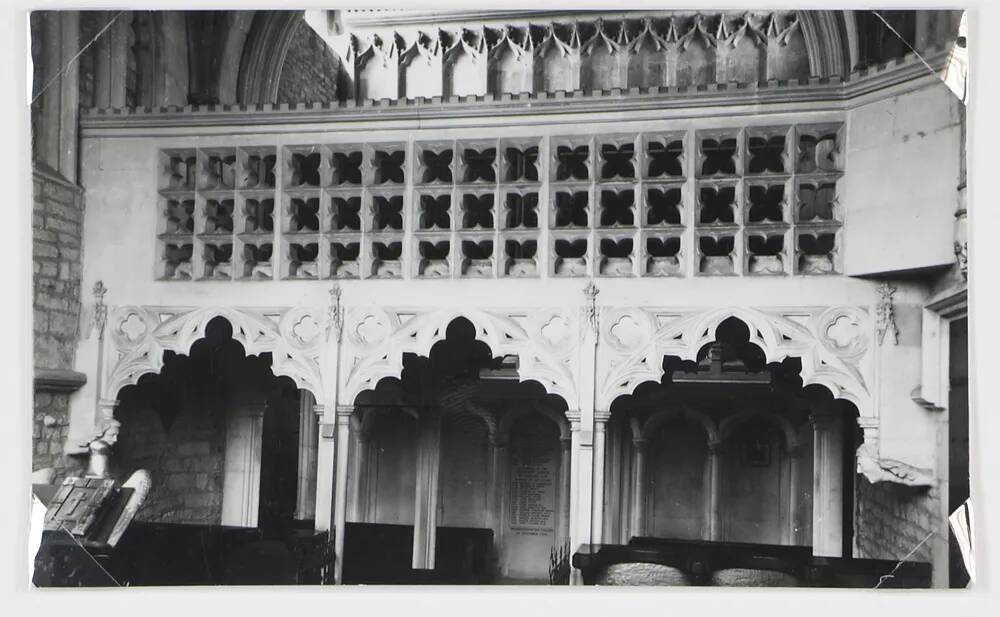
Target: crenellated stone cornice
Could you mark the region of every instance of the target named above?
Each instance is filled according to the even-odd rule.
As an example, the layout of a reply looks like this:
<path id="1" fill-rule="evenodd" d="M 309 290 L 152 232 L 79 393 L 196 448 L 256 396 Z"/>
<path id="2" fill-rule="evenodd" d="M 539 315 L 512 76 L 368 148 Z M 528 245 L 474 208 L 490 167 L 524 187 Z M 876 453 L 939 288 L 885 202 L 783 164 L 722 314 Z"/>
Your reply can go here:
<path id="1" fill-rule="evenodd" d="M 924 85 L 940 77 L 928 70 L 925 61 L 935 68 L 944 67 L 949 51 L 938 49 L 924 53 L 922 60 L 912 53 L 894 62 L 853 73 L 846 78 L 809 78 L 737 84 L 712 84 L 696 87 L 615 88 L 610 90 L 478 95 L 371 100 L 359 104 L 353 100 L 332 103 L 297 105 L 291 104 L 176 106 L 154 108 L 102 109 L 83 110 L 80 121 L 85 132 L 167 128 L 192 129 L 215 126 L 246 127 L 334 124 L 376 120 L 401 122 L 464 118 L 476 121 L 499 121 L 511 117 L 560 115 L 568 123 L 575 116 L 585 120 L 593 116 L 610 113 L 653 114 L 664 117 L 679 113 L 695 116 L 728 108 L 782 109 L 810 103 L 812 109 L 841 110 L 869 102 L 873 96 L 893 96 Z"/>

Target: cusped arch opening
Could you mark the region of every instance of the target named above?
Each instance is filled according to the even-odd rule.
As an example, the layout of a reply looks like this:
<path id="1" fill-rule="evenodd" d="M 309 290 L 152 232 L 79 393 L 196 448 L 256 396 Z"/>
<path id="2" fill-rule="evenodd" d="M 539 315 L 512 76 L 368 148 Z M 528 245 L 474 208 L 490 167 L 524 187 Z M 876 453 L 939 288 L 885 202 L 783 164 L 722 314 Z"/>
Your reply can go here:
<path id="1" fill-rule="evenodd" d="M 817 430 L 840 434 L 833 442 L 840 451 L 845 484 L 854 472 L 854 455 L 861 442 L 857 425 L 858 411 L 852 402 L 835 398 L 830 389 L 820 384 L 803 385 L 801 359 L 781 356 L 763 347 L 770 339 L 750 322 L 731 316 L 711 322 L 696 334 L 700 342 L 708 341 L 691 357 L 664 355 L 661 380 L 648 380 L 613 401 L 607 428 L 608 443 L 605 486 L 619 486 L 609 494 L 612 516 L 604 535 L 612 541 L 625 541 L 635 536 L 794 545 L 808 545 L 811 541 L 814 441 Z M 850 522 L 852 501 L 845 498 L 843 520 Z M 694 497 L 680 505 L 671 496 L 688 493 Z"/>
<path id="2" fill-rule="evenodd" d="M 150 472 L 157 482 L 139 515 L 139 520 L 166 523 L 225 525 L 226 471 L 238 454 L 259 444 L 260 496 L 256 520 L 243 522 L 276 533 L 291 526 L 296 505 L 297 450 L 302 404 L 312 398 L 289 377 L 274 375 L 270 352 L 247 355 L 243 344 L 233 338 L 233 325 L 224 317 L 218 315 L 207 322 L 203 336 L 194 342 L 186 352 L 165 350 L 161 370 L 144 374 L 134 383 L 119 390 L 115 417 L 122 424 L 112 460 L 112 474 L 122 478 L 141 468 Z"/>
<path id="3" fill-rule="evenodd" d="M 523 379 L 519 372 L 520 360 L 517 354 L 496 354 L 481 337 L 486 337 L 486 332 L 479 332 L 476 325 L 466 317 L 459 316 L 452 319 L 444 328 L 444 337 L 433 344 L 426 355 L 408 352 L 402 354 L 402 366 L 399 376 L 387 375 L 375 382 L 374 387 L 361 391 L 352 403 L 357 407 L 386 405 L 386 400 L 415 409 L 434 407 L 453 408 L 460 403 L 468 406 L 471 397 L 480 401 L 496 398 L 519 398 L 532 401 L 541 406 L 563 413 L 568 409 L 567 403 L 560 395 L 549 393 L 543 384 L 533 379 Z"/>

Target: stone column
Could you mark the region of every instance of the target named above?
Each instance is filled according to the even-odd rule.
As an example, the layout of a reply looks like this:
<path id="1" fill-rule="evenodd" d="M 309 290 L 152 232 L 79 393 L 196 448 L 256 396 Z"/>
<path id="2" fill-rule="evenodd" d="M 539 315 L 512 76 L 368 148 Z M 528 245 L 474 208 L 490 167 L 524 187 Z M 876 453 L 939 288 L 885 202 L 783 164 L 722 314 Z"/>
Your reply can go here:
<path id="1" fill-rule="evenodd" d="M 799 534 L 798 530 L 799 526 L 800 506 L 800 496 L 798 492 L 801 481 L 801 465 L 802 447 L 796 444 L 789 447 L 788 452 L 790 472 L 789 473 L 789 494 L 788 517 L 788 542 L 794 545 L 799 543 Z"/>
<path id="2" fill-rule="evenodd" d="M 611 544 L 620 543 L 619 537 L 622 489 L 621 491 L 621 467 L 622 461 L 621 446 L 620 423 L 608 423 L 605 440 L 606 448 L 605 458 L 604 507 L 605 512 L 602 541 Z"/>
<path id="3" fill-rule="evenodd" d="M 351 491 L 348 499 L 351 522 L 366 522 L 366 492 L 364 487 L 367 469 L 367 462 L 366 458 L 368 447 L 367 440 L 361 429 L 361 422 L 356 414 L 351 419 L 351 439 L 349 469 Z"/>
<path id="4" fill-rule="evenodd" d="M 723 463 L 722 458 L 724 451 L 722 445 L 719 441 L 709 441 L 708 446 L 708 462 L 709 472 L 708 501 L 708 539 L 712 541 L 722 541 L 723 537 L 722 529 L 721 514 L 722 470 Z"/>
<path id="5" fill-rule="evenodd" d="M 503 521 L 502 500 L 502 468 L 504 461 L 505 449 L 496 435 L 489 438 L 490 462 L 490 469 L 489 484 L 487 489 L 486 518 L 486 524 L 494 533 L 495 542 L 499 546 L 500 530 Z"/>
<path id="6" fill-rule="evenodd" d="M 317 424 L 317 450 L 315 500 L 315 530 L 320 531 L 329 531 L 333 529 L 333 510 L 335 462 L 335 447 L 336 427 L 334 418 L 326 416 L 325 406 L 317 403 L 313 407 Z"/>
<path id="7" fill-rule="evenodd" d="M 838 415 L 831 410 L 814 411 L 810 418 L 813 426 L 814 438 L 813 520 L 812 527 L 814 556 L 842 557 L 843 519 L 843 445 L 842 424 Z"/>
<path id="8" fill-rule="evenodd" d="M 605 449 L 607 424 L 610 412 L 594 412 L 593 473 L 592 506 L 591 515 L 591 542 L 597 544 L 603 543 L 604 510 Z"/>
<path id="9" fill-rule="evenodd" d="M 43 53 L 44 68 L 39 86 L 40 118 L 35 153 L 36 159 L 42 161 L 68 181 L 77 183 L 77 119 L 79 99 L 79 61 L 73 59 L 80 49 L 79 32 L 79 11 L 45 11 L 43 31 L 45 45 Z"/>
<path id="10" fill-rule="evenodd" d="M 42 37 L 43 42 L 41 80 L 34 87 L 35 91 L 32 97 L 37 97 L 40 113 L 34 138 L 35 154 L 36 160 L 46 163 L 52 170 L 58 170 L 61 119 L 60 112 L 60 90 L 61 80 L 58 76 L 62 66 L 62 33 L 61 12 L 53 10 L 43 12 Z"/>
<path id="11" fill-rule="evenodd" d="M 435 551 L 440 449 L 441 415 L 431 411 L 423 414 L 418 420 L 419 431 L 417 457 L 412 568 L 417 569 L 433 569 L 435 565 Z"/>
<path id="12" fill-rule="evenodd" d="M 315 516 L 316 504 L 316 488 L 318 425 L 316 415 L 313 404 L 314 400 L 312 394 L 303 390 L 300 394 L 299 417 L 298 467 L 297 477 L 298 481 L 296 510 L 295 515 L 296 520 L 307 520 Z"/>
<path id="13" fill-rule="evenodd" d="M 570 544 L 570 522 L 571 478 L 571 460 L 572 456 L 571 443 L 571 438 L 564 437 L 560 439 L 561 451 L 559 474 L 559 511 L 558 515 L 559 529 L 559 539 L 562 544 Z"/>
<path id="14" fill-rule="evenodd" d="M 635 536 L 644 536 L 645 482 L 645 450 L 646 440 L 641 438 L 633 439 L 633 478 L 630 535 Z M 622 541 L 627 542 L 628 538 Z"/>
<path id="15" fill-rule="evenodd" d="M 570 552 L 575 552 L 580 545 L 590 543 L 591 528 L 590 523 L 592 492 L 592 448 L 593 432 L 589 430 L 583 431 L 579 413 L 567 412 L 570 423 L 571 458 L 570 463 Z M 582 584 L 582 575 L 579 570 L 572 568 L 570 581 L 572 585 Z"/>
<path id="16" fill-rule="evenodd" d="M 336 560 L 334 570 L 334 580 L 338 585 L 342 581 L 344 537 L 345 533 L 347 502 L 347 484 L 350 431 L 350 422 L 354 412 L 354 406 L 337 405 L 336 414 L 336 454 L 335 473 L 336 471 L 334 511 L 335 549 Z"/>
<path id="17" fill-rule="evenodd" d="M 126 11 L 106 11 L 101 14 L 100 23 L 102 27 L 113 19 L 114 21 L 95 43 L 94 108 L 115 108 L 120 109 L 125 107 L 125 97 L 127 66 L 127 44 L 130 13 Z"/>
<path id="18" fill-rule="evenodd" d="M 58 83 L 60 99 L 60 130 L 59 171 L 61 175 L 71 182 L 77 183 L 78 128 L 79 100 L 79 60 L 74 58 L 80 49 L 79 30 L 79 11 L 57 11 L 62 21 L 62 65 L 64 71 Z"/>
<path id="19" fill-rule="evenodd" d="M 263 420 L 266 408 L 261 405 L 242 409 L 228 415 L 226 423 L 226 437 L 221 521 L 222 525 L 246 527 L 257 527 L 260 498 L 260 475 Z"/>

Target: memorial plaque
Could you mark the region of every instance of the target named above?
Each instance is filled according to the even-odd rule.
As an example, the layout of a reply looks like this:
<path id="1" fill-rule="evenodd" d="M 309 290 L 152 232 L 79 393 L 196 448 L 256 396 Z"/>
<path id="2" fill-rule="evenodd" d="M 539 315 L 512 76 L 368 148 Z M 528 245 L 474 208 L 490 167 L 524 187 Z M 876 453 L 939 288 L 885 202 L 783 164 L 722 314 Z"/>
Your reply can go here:
<path id="1" fill-rule="evenodd" d="M 558 427 L 544 417 L 532 415 L 519 420 L 512 429 L 509 442 L 507 501 L 505 521 L 507 532 L 503 547 L 502 572 L 507 579 L 521 582 L 548 582 L 552 548 L 555 544 L 559 518 L 557 514 L 560 455 L 561 454 Z"/>

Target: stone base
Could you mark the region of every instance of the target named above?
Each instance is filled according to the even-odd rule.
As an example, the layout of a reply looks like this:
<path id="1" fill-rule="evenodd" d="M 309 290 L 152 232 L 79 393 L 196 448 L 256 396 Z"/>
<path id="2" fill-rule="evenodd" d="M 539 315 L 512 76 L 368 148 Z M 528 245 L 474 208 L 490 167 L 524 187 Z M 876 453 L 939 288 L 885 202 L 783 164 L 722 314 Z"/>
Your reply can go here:
<path id="1" fill-rule="evenodd" d="M 711 584 L 715 586 L 771 587 L 791 587 L 798 586 L 798 579 L 785 573 L 769 570 L 738 568 L 732 568 L 718 571 L 712 574 Z"/>
<path id="2" fill-rule="evenodd" d="M 643 563 L 623 563 L 611 565 L 596 580 L 596 585 L 621 586 L 687 586 L 691 584 L 690 579 L 679 569 L 664 565 Z"/>

